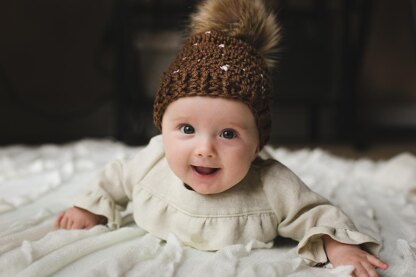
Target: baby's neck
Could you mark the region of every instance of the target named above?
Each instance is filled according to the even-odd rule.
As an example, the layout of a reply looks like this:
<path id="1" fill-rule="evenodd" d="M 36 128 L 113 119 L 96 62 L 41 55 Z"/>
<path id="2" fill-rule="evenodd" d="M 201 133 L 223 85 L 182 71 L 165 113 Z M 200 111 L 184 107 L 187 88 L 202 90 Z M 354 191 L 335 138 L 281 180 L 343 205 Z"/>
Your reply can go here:
<path id="1" fill-rule="evenodd" d="M 189 190 L 194 191 L 193 188 L 188 185 L 184 183 L 184 187 Z"/>

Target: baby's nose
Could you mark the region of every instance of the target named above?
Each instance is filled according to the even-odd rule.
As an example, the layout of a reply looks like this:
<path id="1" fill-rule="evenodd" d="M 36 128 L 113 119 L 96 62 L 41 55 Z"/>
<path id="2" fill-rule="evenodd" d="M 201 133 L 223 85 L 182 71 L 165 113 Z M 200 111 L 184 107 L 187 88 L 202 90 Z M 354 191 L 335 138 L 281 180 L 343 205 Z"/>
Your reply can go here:
<path id="1" fill-rule="evenodd" d="M 216 152 L 214 144 L 211 139 L 207 138 L 203 138 L 205 139 L 201 139 L 201 140 L 198 144 L 195 152 L 198 157 L 210 158 L 214 158 L 216 156 Z"/>

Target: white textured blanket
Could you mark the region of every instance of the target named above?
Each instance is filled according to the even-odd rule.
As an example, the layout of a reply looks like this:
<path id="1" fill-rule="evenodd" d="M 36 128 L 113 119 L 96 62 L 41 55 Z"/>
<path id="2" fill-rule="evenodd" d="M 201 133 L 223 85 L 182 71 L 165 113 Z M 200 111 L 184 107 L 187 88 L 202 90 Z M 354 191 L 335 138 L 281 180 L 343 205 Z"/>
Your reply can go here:
<path id="1" fill-rule="evenodd" d="M 110 160 L 132 156 L 138 150 L 116 142 L 93 140 L 84 140 L 63 146 L 49 145 L 38 147 L 13 146 L 0 148 L 0 276 L 217 276 L 349 276 L 353 269 L 349 266 L 333 269 L 308 267 L 295 255 L 295 242 L 283 242 L 283 246 L 275 247 L 254 242 L 247 245 L 233 245 L 216 252 L 205 252 L 183 247 L 174 236 L 163 242 L 132 224 L 128 209 L 125 214 L 123 228 L 112 232 L 102 225 L 89 230 L 66 231 L 53 229 L 52 225 L 56 214 L 70 205 L 72 198 L 83 189 L 95 172 Z M 268 148 L 270 153 L 298 174 L 311 188 L 329 199 L 349 214 L 359 229 L 381 240 L 384 246 L 380 257 L 391 266 L 381 276 L 416 276 L 416 156 L 404 153 L 386 161 L 348 160 L 333 156 L 319 149 L 296 151 Z"/>

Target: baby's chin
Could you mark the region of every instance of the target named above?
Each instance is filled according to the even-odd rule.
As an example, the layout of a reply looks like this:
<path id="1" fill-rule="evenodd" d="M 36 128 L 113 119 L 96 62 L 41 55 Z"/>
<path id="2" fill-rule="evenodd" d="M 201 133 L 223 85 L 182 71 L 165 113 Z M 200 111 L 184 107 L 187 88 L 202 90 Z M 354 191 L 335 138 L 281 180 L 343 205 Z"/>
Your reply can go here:
<path id="1" fill-rule="evenodd" d="M 190 185 L 186 183 L 184 183 L 185 188 L 187 188 L 187 189 L 195 192 L 202 195 L 207 195 L 219 193 L 211 188 L 206 188 L 209 186 L 203 185 Z"/>
<path id="2" fill-rule="evenodd" d="M 192 184 L 184 183 L 185 188 L 187 188 L 187 189 L 195 192 L 202 195 L 212 195 L 224 192 L 230 189 L 235 186 L 227 187 L 220 187 L 210 184 Z"/>

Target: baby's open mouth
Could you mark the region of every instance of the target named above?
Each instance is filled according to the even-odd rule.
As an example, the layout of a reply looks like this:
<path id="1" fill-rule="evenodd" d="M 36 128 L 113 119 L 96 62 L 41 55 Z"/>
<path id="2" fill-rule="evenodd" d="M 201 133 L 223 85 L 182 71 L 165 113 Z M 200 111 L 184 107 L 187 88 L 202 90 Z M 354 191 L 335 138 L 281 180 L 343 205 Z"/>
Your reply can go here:
<path id="1" fill-rule="evenodd" d="M 218 171 L 220 169 L 218 168 L 205 167 L 197 166 L 192 166 L 195 171 L 199 174 L 204 175 L 209 175 L 214 173 Z"/>

